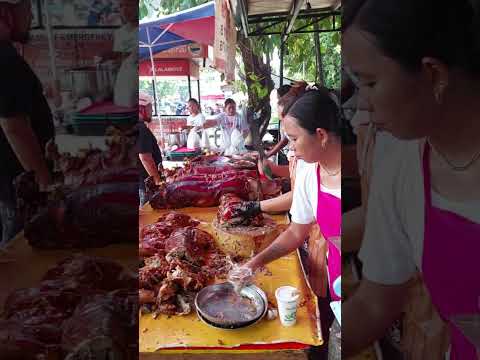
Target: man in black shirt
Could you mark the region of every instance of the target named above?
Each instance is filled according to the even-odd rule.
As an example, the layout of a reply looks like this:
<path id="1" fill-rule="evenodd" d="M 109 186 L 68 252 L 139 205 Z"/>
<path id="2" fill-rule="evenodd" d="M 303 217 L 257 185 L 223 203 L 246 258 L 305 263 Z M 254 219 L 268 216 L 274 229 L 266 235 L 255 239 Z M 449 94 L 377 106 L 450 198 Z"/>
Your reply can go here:
<path id="1" fill-rule="evenodd" d="M 13 42 L 26 43 L 32 18 L 31 9 L 31 4 L 29 0 L 0 0 L 0 77 L 1 81 L 0 92 L 0 213 L 2 232 L 1 242 L 9 241 L 21 228 L 16 215 L 16 200 L 13 182 L 17 175 L 25 171 L 34 171 L 39 187 L 44 188 L 50 183 L 50 172 L 44 156 L 44 148 L 49 139 L 54 138 L 54 129 L 51 111 L 43 94 L 42 85 L 30 67 L 16 51 Z"/>
<path id="2" fill-rule="evenodd" d="M 155 137 L 146 124 L 150 122 L 152 118 L 152 103 L 150 97 L 140 93 L 139 100 L 140 111 L 139 118 L 140 122 L 138 126 L 139 134 L 138 132 L 137 144 L 139 152 L 139 156 L 142 166 L 140 173 L 139 186 L 140 206 L 143 206 L 147 201 L 145 193 L 145 179 L 150 176 L 152 176 L 156 184 L 160 183 L 162 179 L 161 173 L 163 169 L 162 166 L 162 157 L 161 152 Z"/>

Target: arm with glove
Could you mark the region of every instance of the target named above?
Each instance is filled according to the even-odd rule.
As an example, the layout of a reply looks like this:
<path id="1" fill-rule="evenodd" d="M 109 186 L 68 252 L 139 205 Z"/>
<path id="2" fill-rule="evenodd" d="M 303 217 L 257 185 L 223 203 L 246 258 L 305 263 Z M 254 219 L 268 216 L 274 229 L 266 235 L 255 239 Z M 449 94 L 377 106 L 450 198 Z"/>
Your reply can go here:
<path id="1" fill-rule="evenodd" d="M 243 201 L 236 204 L 231 205 L 231 210 L 234 217 L 252 218 L 258 215 L 263 212 L 270 213 L 275 213 L 284 212 L 290 210 L 292 202 L 293 196 L 293 192 L 291 191 L 275 198 L 261 201 Z"/>
<path id="2" fill-rule="evenodd" d="M 277 237 L 277 239 L 268 247 L 243 265 L 235 268 L 229 273 L 228 278 L 230 282 L 232 282 L 237 289 L 249 284 L 252 283 L 255 272 L 262 267 L 271 262 L 289 254 L 299 248 L 303 243 L 311 227 L 311 224 L 303 224 L 291 223 L 287 230 Z"/>

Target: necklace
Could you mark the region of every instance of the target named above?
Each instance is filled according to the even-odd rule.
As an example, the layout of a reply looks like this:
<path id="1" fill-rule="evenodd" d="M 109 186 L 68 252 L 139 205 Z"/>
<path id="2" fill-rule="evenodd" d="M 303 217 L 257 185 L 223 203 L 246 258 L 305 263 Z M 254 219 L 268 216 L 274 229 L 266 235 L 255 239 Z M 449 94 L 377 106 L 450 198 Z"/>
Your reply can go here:
<path id="1" fill-rule="evenodd" d="M 457 165 L 450 161 L 444 154 L 434 147 L 432 143 L 431 142 L 427 140 L 429 144 L 432 148 L 442 159 L 450 168 L 454 171 L 460 172 L 465 171 L 475 163 L 480 157 L 480 150 L 475 153 L 472 158 L 465 163 L 461 165 Z"/>
<path id="2" fill-rule="evenodd" d="M 341 166 L 340 169 L 332 173 L 331 173 L 319 162 L 320 167 L 327 173 L 327 175 L 332 177 L 338 175 L 341 171 Z"/>

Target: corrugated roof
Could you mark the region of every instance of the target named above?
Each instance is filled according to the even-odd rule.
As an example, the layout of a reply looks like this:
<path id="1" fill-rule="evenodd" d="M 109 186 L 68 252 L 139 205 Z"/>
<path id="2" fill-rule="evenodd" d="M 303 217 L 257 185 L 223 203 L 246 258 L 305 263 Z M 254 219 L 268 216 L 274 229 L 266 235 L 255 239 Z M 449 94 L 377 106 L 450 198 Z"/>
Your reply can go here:
<path id="1" fill-rule="evenodd" d="M 282 13 L 289 12 L 292 7 L 293 0 L 248 0 L 248 16 L 255 15 Z M 340 2 L 339 0 L 307 0 L 301 9 L 306 11 L 307 7 L 307 3 L 311 3 L 310 4 L 312 10 L 325 9 L 329 9 L 334 10 L 339 6 Z"/>

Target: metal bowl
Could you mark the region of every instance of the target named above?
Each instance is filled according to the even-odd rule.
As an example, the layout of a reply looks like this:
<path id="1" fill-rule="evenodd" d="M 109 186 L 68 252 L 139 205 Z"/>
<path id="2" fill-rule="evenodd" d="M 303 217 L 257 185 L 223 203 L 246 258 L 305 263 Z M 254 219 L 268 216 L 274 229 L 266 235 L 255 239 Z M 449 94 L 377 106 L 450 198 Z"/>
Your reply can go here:
<path id="1" fill-rule="evenodd" d="M 199 318 L 208 325 L 221 329 L 238 329 L 253 325 L 261 320 L 266 314 L 268 310 L 268 301 L 264 292 L 254 284 L 243 288 L 240 292 L 241 298 L 235 297 L 235 292 L 232 284 L 227 282 L 225 283 L 208 286 L 203 289 L 196 295 L 195 304 Z"/>

